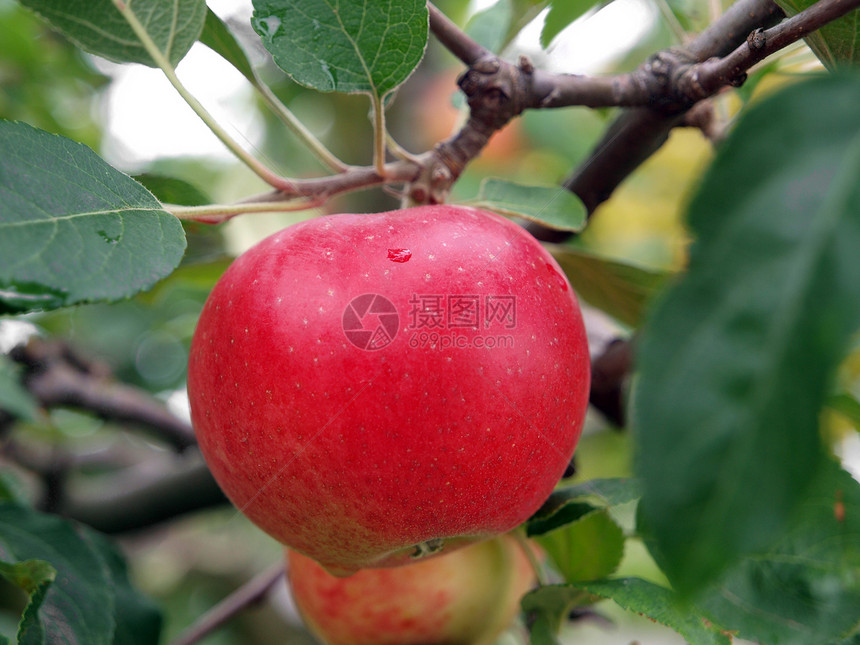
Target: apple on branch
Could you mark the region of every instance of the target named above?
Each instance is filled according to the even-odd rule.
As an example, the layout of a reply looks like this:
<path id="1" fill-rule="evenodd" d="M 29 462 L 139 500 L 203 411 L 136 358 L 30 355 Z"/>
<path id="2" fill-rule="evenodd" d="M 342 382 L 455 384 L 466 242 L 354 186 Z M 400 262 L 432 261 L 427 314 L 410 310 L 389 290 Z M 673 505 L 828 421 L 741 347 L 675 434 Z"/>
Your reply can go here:
<path id="1" fill-rule="evenodd" d="M 310 631 L 328 645 L 490 645 L 512 623 L 519 610 L 521 597 L 535 584 L 535 573 L 520 543 L 509 534 L 460 549 L 442 556 L 399 567 L 362 570 L 346 578 L 333 576 L 315 561 L 289 549 L 286 550 L 288 581 L 294 601 Z"/>
<path id="2" fill-rule="evenodd" d="M 569 462 L 580 435 L 588 399 L 591 364 L 579 306 L 566 277 L 549 253 L 521 227 L 498 215 L 467 207 L 438 205 L 368 215 L 346 214 L 311 219 L 276 233 L 237 258 L 215 286 L 204 307 L 191 346 L 188 382 L 192 419 L 203 454 L 216 480 L 239 510 L 276 539 L 342 575 L 364 568 L 394 566 L 507 532 L 527 519 L 550 494 Z"/>

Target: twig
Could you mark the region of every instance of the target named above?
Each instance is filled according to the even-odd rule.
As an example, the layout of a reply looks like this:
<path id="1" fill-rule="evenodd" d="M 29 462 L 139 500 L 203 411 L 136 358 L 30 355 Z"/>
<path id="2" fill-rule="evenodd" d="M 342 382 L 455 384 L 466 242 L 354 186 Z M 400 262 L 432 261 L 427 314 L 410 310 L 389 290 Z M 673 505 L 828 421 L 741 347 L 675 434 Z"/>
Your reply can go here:
<path id="1" fill-rule="evenodd" d="M 128 23 L 147 52 L 179 94 L 217 138 L 239 159 L 264 181 L 275 188 L 281 190 L 290 190 L 289 182 L 267 167 L 241 147 L 220 125 L 214 118 L 180 81 L 172 64 L 158 47 L 131 7 L 131 3 L 121 0 L 111 0 L 117 9 Z"/>
<path id="2" fill-rule="evenodd" d="M 240 612 L 263 601 L 270 591 L 284 576 L 284 565 L 281 563 L 259 574 L 209 610 L 186 631 L 175 640 L 171 645 L 194 645 L 227 622 Z"/>
<path id="3" fill-rule="evenodd" d="M 128 471 L 99 480 L 97 490 L 88 494 L 72 489 L 65 494 L 57 510 L 60 514 L 82 522 L 102 532 L 112 534 L 130 532 L 148 528 L 188 513 L 229 503 L 197 451 L 190 450 L 181 460 L 171 459 L 154 462 L 150 460 L 142 464 L 140 469 Z"/>
<path id="4" fill-rule="evenodd" d="M 22 379 L 25 386 L 44 408 L 68 406 L 89 411 L 104 419 L 133 425 L 147 430 L 154 436 L 180 451 L 197 444 L 193 430 L 189 424 L 170 413 L 161 402 L 143 391 L 114 381 L 101 369 L 95 371 L 79 359 L 65 344 L 48 342 L 34 337 L 26 345 L 16 347 L 10 353 L 11 358 L 25 366 Z"/>

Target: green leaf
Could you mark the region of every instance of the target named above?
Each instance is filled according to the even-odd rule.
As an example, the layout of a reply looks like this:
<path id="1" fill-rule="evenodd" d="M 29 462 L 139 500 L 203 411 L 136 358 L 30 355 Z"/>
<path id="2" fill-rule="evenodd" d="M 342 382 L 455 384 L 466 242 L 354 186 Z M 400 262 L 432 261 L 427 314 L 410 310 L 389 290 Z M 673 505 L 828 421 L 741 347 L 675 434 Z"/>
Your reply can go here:
<path id="1" fill-rule="evenodd" d="M 527 521 L 527 535 L 532 538 L 563 527 L 597 510 L 598 508 L 589 503 L 566 500 L 560 503 L 544 504 L 534 516 Z"/>
<path id="2" fill-rule="evenodd" d="M 135 588 L 129 578 L 128 568 L 122 554 L 108 538 L 90 529 L 84 529 L 84 535 L 107 565 L 111 583 L 115 596 L 115 611 L 117 623 L 113 641 L 114 645 L 157 645 L 160 639 L 163 621 L 162 612 L 154 602 Z"/>
<path id="3" fill-rule="evenodd" d="M 731 571 L 698 602 L 712 620 L 737 633 L 740 637 L 758 642 L 785 645 L 805 645 L 838 640 L 855 631 L 860 619 L 860 484 L 829 459 L 797 513 L 790 529 L 771 548 L 746 559 Z"/>
<path id="4" fill-rule="evenodd" d="M 561 187 L 525 185 L 494 178 L 486 178 L 482 183 L 474 205 L 508 216 L 518 217 L 537 222 L 551 229 L 576 232 L 584 228 L 587 216 L 585 207 L 576 195 Z"/>
<path id="5" fill-rule="evenodd" d="M 578 296 L 593 306 L 603 311 L 622 323 L 637 328 L 642 321 L 645 309 L 651 299 L 665 283 L 669 274 L 640 266 L 626 261 L 614 260 L 596 255 L 584 249 L 572 246 L 555 245 L 548 248 L 566 274 Z"/>
<path id="6" fill-rule="evenodd" d="M 11 563 L 0 560 L 0 576 L 22 589 L 29 597 L 18 626 L 18 635 L 17 640 L 19 644 L 37 644 L 44 643 L 46 631 L 39 619 L 38 613 L 49 589 L 56 577 L 56 570 L 48 563 L 41 560 L 33 559 L 15 563 Z"/>
<path id="7" fill-rule="evenodd" d="M 111 0 L 20 0 L 20 2 L 43 17 L 54 27 L 83 49 L 89 52 L 117 62 L 136 62 L 151 66 L 156 65 L 131 27 Z M 175 68 L 201 34 L 206 15 L 206 0 L 125 0 L 156 45 Z"/>
<path id="8" fill-rule="evenodd" d="M 588 601 L 589 595 L 577 586 L 565 584 L 543 585 L 523 596 L 521 603 L 522 609 L 533 620 L 531 634 L 531 645 L 549 644 L 554 645 L 559 642 L 556 637 L 561 625 L 566 621 L 571 608 Z"/>
<path id="9" fill-rule="evenodd" d="M 513 8 L 510 0 L 499 0 L 496 3 L 472 16 L 466 26 L 466 34 L 479 44 L 492 52 L 499 53 L 507 43 L 507 36 L 511 27 L 513 16 Z"/>
<path id="10" fill-rule="evenodd" d="M 599 501 L 605 508 L 638 500 L 640 487 L 636 479 L 626 478 L 606 478 L 591 480 L 574 485 L 556 489 L 536 513 L 527 522 L 527 532 L 529 536 L 540 535 L 574 521 L 595 510 L 597 507 L 583 500 L 589 499 Z"/>
<path id="11" fill-rule="evenodd" d="M 566 581 L 571 582 L 600 579 L 612 574 L 621 562 L 624 553 L 625 537 L 621 527 L 614 521 L 606 510 L 594 510 L 561 528 L 539 536 L 535 539 L 546 551 Z"/>
<path id="12" fill-rule="evenodd" d="M 67 521 L 23 507 L 7 503 L 0 503 L 0 559 L 8 564 L 16 565 L 29 560 L 45 561 L 56 570 L 56 578 L 49 588 L 44 584 L 38 586 L 40 597 L 31 599 L 20 626 L 18 639 L 20 644 L 65 643 L 76 645 L 112 645 L 115 627 L 114 614 L 114 597 L 107 568 L 104 562 L 83 536 Z"/>
<path id="13" fill-rule="evenodd" d="M 638 375 L 632 400 L 636 445 L 636 470 L 644 488 L 640 508 L 664 557 L 665 571 L 676 587 L 685 593 L 704 586 L 741 556 L 765 547 L 780 534 L 816 472 L 820 444 L 817 420 L 835 371 L 860 321 L 860 181 L 860 82 L 855 78 L 831 76 L 796 84 L 749 109 L 720 149 L 689 207 L 690 226 L 696 241 L 690 252 L 689 272 L 660 300 L 639 338 Z"/>
<path id="14" fill-rule="evenodd" d="M 711 624 L 691 607 L 681 605 L 672 591 L 650 582 L 636 578 L 617 579 L 578 583 L 575 586 L 591 594 L 612 600 L 624 609 L 643 615 L 656 622 L 671 628 L 683 636 L 689 645 L 731 645 L 731 638 Z"/>
<path id="15" fill-rule="evenodd" d="M 202 191 L 192 184 L 181 179 L 150 173 L 134 176 L 135 180 L 141 184 L 155 196 L 160 202 L 188 206 L 195 206 L 211 204 L 212 200 Z"/>
<path id="16" fill-rule="evenodd" d="M 254 0 L 253 26 L 278 66 L 298 83 L 318 90 L 370 94 L 382 98 L 405 81 L 423 57 L 428 35 L 428 12 L 425 0 L 377 0 L 373 2 L 362 0 Z"/>
<path id="17" fill-rule="evenodd" d="M 852 395 L 846 392 L 831 395 L 826 401 L 826 406 L 842 415 L 857 429 L 860 429 L 860 402 Z"/>
<path id="18" fill-rule="evenodd" d="M 253 67 L 244 50 L 225 23 L 211 10 L 207 10 L 204 26 L 199 40 L 230 63 L 247 79 L 255 86 L 258 82 Z"/>
<path id="19" fill-rule="evenodd" d="M 144 188 L 126 175 L 112 168 L 84 145 L 16 122 L 0 121 L 0 258 L 0 313 L 54 308 L 78 303 L 126 298 L 150 287 L 178 266 L 185 247 L 184 231 L 177 219 L 163 210 L 158 201 Z"/>
<path id="20" fill-rule="evenodd" d="M 0 353 L 0 409 L 15 417 L 27 420 L 35 420 L 37 413 L 37 404 L 31 395 L 22 385 L 20 379 L 20 366 Z"/>
<path id="21" fill-rule="evenodd" d="M 829 23 L 805 38 L 806 43 L 825 66 L 832 70 L 843 64 L 860 65 L 860 12 L 855 10 L 842 17 Z M 786 15 L 790 17 L 815 4 L 815 0 L 776 0 L 776 4 L 785 11 Z"/>
<path id="22" fill-rule="evenodd" d="M 546 16 L 540 36 L 540 43 L 543 48 L 547 48 L 552 41 L 560 32 L 595 6 L 601 4 L 609 4 L 603 0 L 553 0 Z"/>

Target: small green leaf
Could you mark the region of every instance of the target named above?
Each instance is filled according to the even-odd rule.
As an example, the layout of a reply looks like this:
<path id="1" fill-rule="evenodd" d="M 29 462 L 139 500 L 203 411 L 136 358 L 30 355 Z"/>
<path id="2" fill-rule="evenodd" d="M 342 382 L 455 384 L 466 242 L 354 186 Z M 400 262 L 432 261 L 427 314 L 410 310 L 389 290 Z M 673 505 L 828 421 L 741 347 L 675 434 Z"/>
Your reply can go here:
<path id="1" fill-rule="evenodd" d="M 545 503 L 527 523 L 527 535 L 531 537 L 538 536 L 553 531 L 578 520 L 598 509 L 590 503 L 573 501 L 566 499 L 562 501 L 555 498 L 549 504 Z"/>
<path id="2" fill-rule="evenodd" d="M 594 510 L 561 528 L 544 534 L 535 539 L 546 551 L 558 570 L 567 582 L 574 582 L 599 579 L 612 574 L 621 562 L 624 553 L 625 537 L 621 527 L 614 521 L 606 510 Z"/>
<path id="3" fill-rule="evenodd" d="M 122 299 L 149 288 L 178 265 L 185 248 L 185 234 L 177 219 L 165 211 L 151 193 L 126 175 L 111 167 L 84 145 L 16 122 L 0 121 L 0 258 L 0 313 L 47 309 L 85 302 Z"/>
<path id="4" fill-rule="evenodd" d="M 765 547 L 782 532 L 818 468 L 819 416 L 834 374 L 860 321 L 860 181 L 860 117 L 860 81 L 834 75 L 796 84 L 749 108 L 720 148 L 689 207 L 690 225 L 696 241 L 690 252 L 689 271 L 662 297 L 638 339 L 638 376 L 631 400 L 636 441 L 636 471 L 644 486 L 640 507 L 664 560 L 664 569 L 676 588 L 687 594 L 706 585 L 741 557 Z"/>
<path id="5" fill-rule="evenodd" d="M 226 24 L 213 12 L 209 9 L 206 14 L 204 26 L 199 40 L 230 63 L 247 79 L 255 86 L 258 82 L 253 67 L 244 50 Z"/>
<path id="6" fill-rule="evenodd" d="M 20 366 L 9 359 L 4 355 L 0 354 L 0 409 L 15 417 L 27 420 L 35 420 L 37 413 L 37 404 L 31 395 L 22 385 L 20 379 Z"/>
<path id="7" fill-rule="evenodd" d="M 635 577 L 609 580 L 577 583 L 576 587 L 591 594 L 612 600 L 624 609 L 643 615 L 656 622 L 671 628 L 683 636 L 690 645 L 731 645 L 731 638 L 712 625 L 700 614 L 691 607 L 681 605 L 671 590 Z"/>
<path id="8" fill-rule="evenodd" d="M 822 63 L 827 67 L 832 70 L 843 64 L 860 65 L 860 12 L 854 10 L 846 15 L 825 25 L 808 36 L 805 41 Z M 815 0 L 776 0 L 776 4 L 790 17 L 815 4 Z"/>
<path id="9" fill-rule="evenodd" d="M 811 643 L 828 643 L 854 632 L 860 619 L 860 484 L 836 464 L 827 459 L 789 529 L 771 548 L 747 558 L 725 576 L 697 602 L 712 620 L 737 633 L 740 637 L 757 642 L 785 645 L 807 645 Z"/>
<path id="10" fill-rule="evenodd" d="M 70 523 L 55 516 L 39 513 L 31 509 L 7 503 L 0 503 L 0 560 L 13 565 L 32 560 L 45 561 L 56 570 L 56 579 L 49 587 L 44 580 L 37 588 L 38 598 L 32 597 L 19 628 L 18 641 L 23 644 L 64 643 L 84 645 L 112 645 L 115 627 L 114 614 L 114 595 L 106 565 L 89 543 Z"/>
<path id="11" fill-rule="evenodd" d="M 111 0 L 19 0 L 22 4 L 39 14 L 81 48 L 89 52 L 117 62 L 136 62 L 151 66 L 156 65 L 128 23 Z M 201 34 L 206 15 L 206 0 L 125 0 L 126 4 L 134 13 L 156 45 L 175 68 Z"/>
<path id="12" fill-rule="evenodd" d="M 860 429 L 860 402 L 852 395 L 846 392 L 832 395 L 826 400 L 826 406 L 842 415 L 853 424 L 856 429 Z"/>
<path id="13" fill-rule="evenodd" d="M 555 245 L 548 247 L 567 276 L 576 292 L 582 299 L 626 325 L 637 328 L 641 323 L 645 309 L 651 299 L 665 283 L 669 273 L 647 268 L 625 261 L 614 260 L 596 255 L 592 252 L 578 247 Z"/>
<path id="14" fill-rule="evenodd" d="M 601 4 L 609 4 L 604 0 L 553 0 L 544 22 L 540 37 L 541 46 L 546 49 L 555 37 L 563 30 L 573 22 L 595 6 Z"/>
<path id="15" fill-rule="evenodd" d="M 0 561 L 0 576 L 17 586 L 28 594 L 32 594 L 41 586 L 46 583 L 52 583 L 56 577 L 56 570 L 47 562 L 40 560 L 33 559 L 12 564 L 7 562 Z"/>
<path id="16" fill-rule="evenodd" d="M 499 0 L 495 4 L 477 13 L 469 19 L 465 30 L 468 36 L 491 52 L 499 53 L 507 42 L 507 38 L 513 17 L 513 8 L 510 0 Z"/>
<path id="17" fill-rule="evenodd" d="M 537 222 L 551 229 L 576 232 L 581 230 L 585 226 L 587 214 L 584 206 L 577 196 L 562 187 L 525 185 L 494 178 L 487 178 L 482 183 L 474 205 L 508 216 L 518 217 Z"/>
<path id="18" fill-rule="evenodd" d="M 108 538 L 90 529 L 84 529 L 83 534 L 107 565 L 111 583 L 115 596 L 115 611 L 117 623 L 113 641 L 114 645 L 155 645 L 159 642 L 162 628 L 163 618 L 161 610 L 150 598 L 144 595 L 133 586 L 129 578 L 128 568 L 122 554 Z"/>
<path id="19" fill-rule="evenodd" d="M 155 196 L 162 203 L 190 206 L 195 206 L 211 204 L 212 200 L 200 189 L 188 182 L 172 177 L 150 173 L 134 176 L 135 180 L 141 184 Z"/>
<path id="20" fill-rule="evenodd" d="M 543 585 L 523 596 L 521 604 L 523 610 L 533 621 L 532 634 L 532 645 L 536 645 L 540 642 L 555 645 L 558 641 L 556 636 L 561 626 L 566 620 L 572 608 L 589 600 L 589 595 L 577 586 L 565 584 Z"/>
<path id="21" fill-rule="evenodd" d="M 407 79 L 423 57 L 428 35 L 428 12 L 425 0 L 379 0 L 372 2 L 361 0 L 254 0 L 253 26 L 278 66 L 300 84 L 322 91 L 370 94 L 382 98 Z"/>

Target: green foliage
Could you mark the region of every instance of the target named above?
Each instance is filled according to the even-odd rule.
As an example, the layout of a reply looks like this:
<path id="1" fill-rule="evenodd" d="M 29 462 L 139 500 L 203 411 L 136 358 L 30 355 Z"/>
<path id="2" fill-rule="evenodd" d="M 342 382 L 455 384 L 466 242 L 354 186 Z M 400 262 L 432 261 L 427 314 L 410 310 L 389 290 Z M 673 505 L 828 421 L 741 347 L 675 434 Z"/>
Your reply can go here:
<path id="1" fill-rule="evenodd" d="M 828 24 L 814 32 L 805 39 L 808 45 L 824 65 L 832 70 L 844 65 L 855 65 L 860 64 L 860 19 L 856 11 Z M 776 0 L 776 4 L 785 11 L 787 16 L 792 16 L 815 4 L 814 0 Z"/>
<path id="2" fill-rule="evenodd" d="M 487 178 L 482 182 L 478 197 L 474 200 L 474 205 L 509 216 L 519 217 L 539 223 L 554 230 L 579 231 L 586 225 L 586 210 L 581 200 L 569 191 L 560 187 L 524 185 L 496 178 Z"/>
<path id="3" fill-rule="evenodd" d="M 577 587 L 591 594 L 611 599 L 625 609 L 644 615 L 654 621 L 667 626 L 681 634 L 690 645 L 730 645 L 731 639 L 692 607 L 681 605 L 671 590 L 641 579 L 633 578 L 618 579 L 579 583 Z"/>
<path id="4" fill-rule="evenodd" d="M 143 596 L 131 586 L 123 558 L 111 543 L 100 535 L 54 516 L 41 513 L 19 505 L 3 502 L 0 506 L 0 575 L 25 591 L 29 598 L 18 628 L 18 642 L 23 645 L 38 645 L 62 642 L 92 645 L 154 645 L 158 642 L 161 626 L 160 612 L 149 599 Z"/>
<path id="5" fill-rule="evenodd" d="M 37 412 L 37 404 L 28 391 L 20 383 L 20 368 L 4 355 L 0 354 L 0 410 L 19 418 L 29 420 L 35 419 Z"/>
<path id="6" fill-rule="evenodd" d="M 0 270 L 0 312 L 15 312 L 59 307 L 83 302 L 120 299 L 150 287 L 178 265 L 185 247 L 185 237 L 178 220 L 164 211 L 158 201 L 138 183 L 106 164 L 87 147 L 63 137 L 37 130 L 25 124 L 0 121 L 0 202 L 4 203 L 0 216 L 0 257 L 5 258 Z"/>
<path id="7" fill-rule="evenodd" d="M 632 400 L 637 444 L 637 472 L 643 483 L 642 511 L 672 582 L 685 592 L 703 587 L 737 559 L 769 545 L 783 530 L 819 467 L 819 415 L 833 374 L 860 322 L 860 271 L 855 259 L 860 237 L 860 124 L 855 107 L 860 101 L 860 83 L 850 78 L 824 77 L 797 84 L 749 110 L 723 145 L 688 210 L 695 239 L 688 272 L 659 302 L 642 332 L 638 358 L 640 373 Z"/>
<path id="8" fill-rule="evenodd" d="M 426 3 L 420 0 L 390 0 L 375 2 L 348 0 L 333 5 L 323 0 L 254 0 L 253 25 L 277 64 L 297 82 L 317 90 L 369 94 L 382 98 L 405 81 L 423 56 L 427 41 L 428 19 Z"/>
<path id="9" fill-rule="evenodd" d="M 560 32 L 595 6 L 609 3 L 601 0 L 552 0 L 540 36 L 541 45 L 545 48 L 549 46 L 552 41 Z"/>
<path id="10" fill-rule="evenodd" d="M 117 9 L 112 0 L 20 0 L 22 4 L 40 14 L 53 26 L 85 50 L 118 62 L 136 62 L 152 66 L 156 65 L 133 29 Z M 204 0 L 133 0 L 125 3 L 137 17 L 160 51 L 175 68 L 200 35 L 206 16 L 206 5 Z"/>
<path id="11" fill-rule="evenodd" d="M 635 262 L 614 260 L 600 256 L 584 248 L 571 245 L 553 247 L 552 251 L 555 258 L 565 272 L 578 296 L 586 302 L 610 315 L 622 323 L 634 327 L 638 326 L 642 321 L 646 308 L 650 301 L 665 283 L 668 275 L 664 272 L 637 265 Z"/>
<path id="12" fill-rule="evenodd" d="M 789 527 L 772 545 L 744 559 L 696 600 L 711 620 L 736 632 L 740 637 L 758 642 L 791 645 L 806 645 L 813 642 L 827 643 L 842 639 L 857 627 L 860 602 L 860 502 L 860 484 L 846 472 L 828 460 L 822 466 L 809 492 L 798 506 Z"/>

